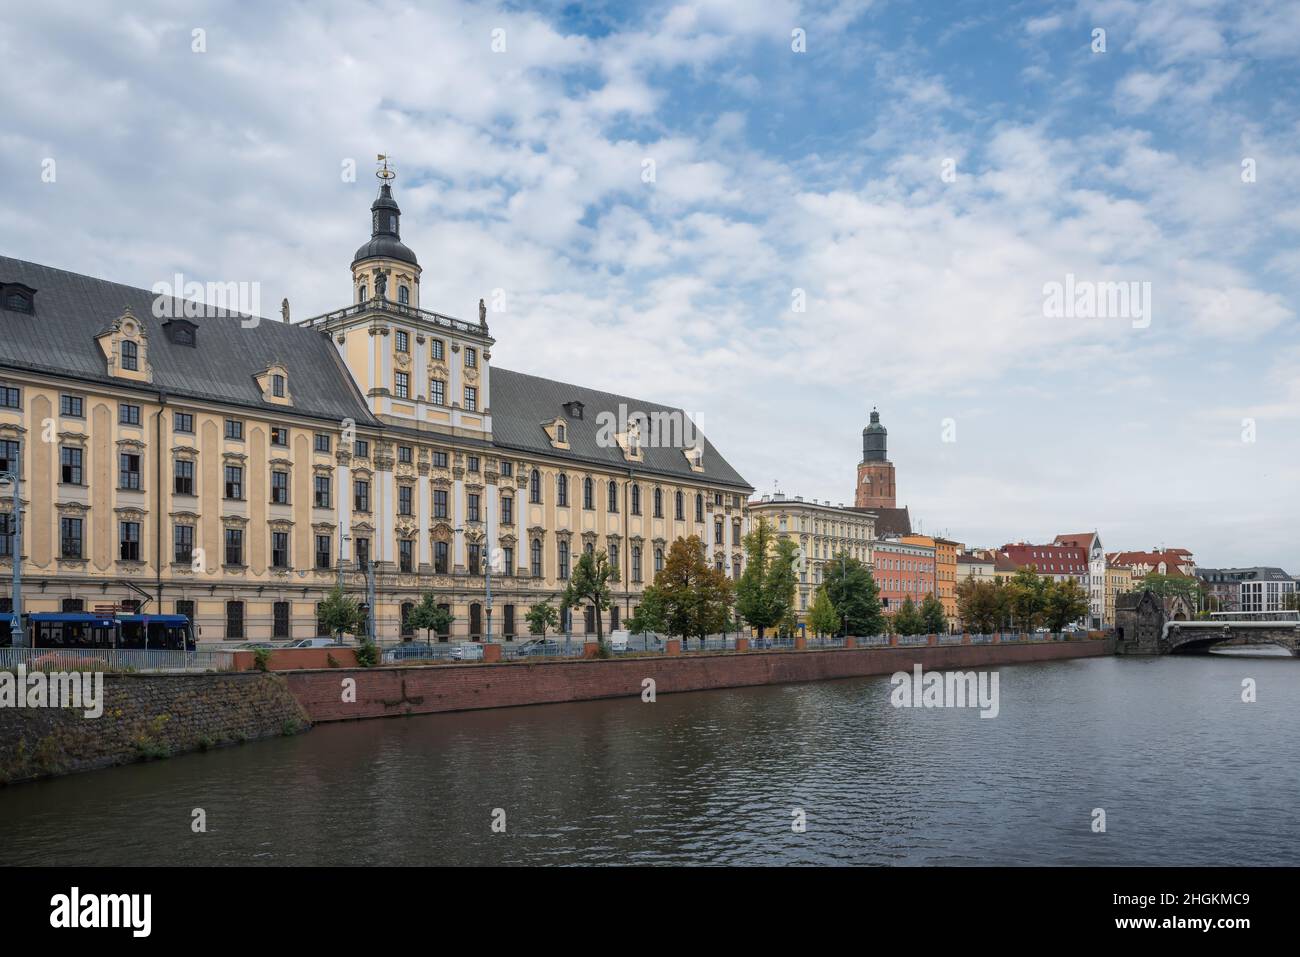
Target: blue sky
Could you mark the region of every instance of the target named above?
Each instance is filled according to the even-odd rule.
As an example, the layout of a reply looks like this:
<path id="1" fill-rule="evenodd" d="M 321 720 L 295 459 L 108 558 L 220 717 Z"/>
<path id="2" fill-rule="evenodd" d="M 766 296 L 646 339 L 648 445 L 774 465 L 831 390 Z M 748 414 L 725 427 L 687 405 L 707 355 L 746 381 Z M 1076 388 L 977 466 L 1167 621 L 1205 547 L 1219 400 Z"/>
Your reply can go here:
<path id="1" fill-rule="evenodd" d="M 850 503 L 862 428 L 874 404 L 888 426 L 900 497 L 927 528 L 984 546 L 1098 528 L 1108 549 L 1188 546 L 1203 565 L 1278 564 L 1299 573 L 1300 389 L 1296 294 L 1300 271 L 1300 5 L 1279 0 L 1026 3 L 775 2 L 756 4 L 142 3 L 123 9 L 57 2 L 5 10 L 0 59 L 21 64 L 0 90 L 0 252 L 146 287 L 171 276 L 262 283 L 264 312 L 288 296 L 298 317 L 334 308 L 347 298 L 350 254 L 366 236 L 374 154 L 395 156 L 405 238 L 423 263 L 422 305 L 455 315 L 473 315 L 478 300 L 502 289 L 507 309 L 491 314 L 495 364 L 684 406 L 754 487 Z M 1151 283 L 1151 322 L 1045 317 L 1043 286 L 1065 278 Z M 805 31 L 806 53 L 790 49 L 794 29 Z M 358 164 L 355 183 L 339 176 L 346 159 Z M 53 158 L 58 177 L 42 182 L 42 161 Z M 206 51 L 192 52 L 193 30 L 205 30 Z M 1105 30 L 1106 52 L 1093 52 L 1093 30 Z M 803 290 L 807 311 L 791 311 L 793 290 Z"/>

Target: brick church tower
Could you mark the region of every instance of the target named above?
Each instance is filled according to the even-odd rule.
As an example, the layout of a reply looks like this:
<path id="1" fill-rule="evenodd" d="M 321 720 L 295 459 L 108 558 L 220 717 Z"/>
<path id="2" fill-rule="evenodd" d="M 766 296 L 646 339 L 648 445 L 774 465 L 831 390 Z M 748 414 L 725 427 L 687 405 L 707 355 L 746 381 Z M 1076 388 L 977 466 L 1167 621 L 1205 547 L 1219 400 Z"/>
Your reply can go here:
<path id="1" fill-rule="evenodd" d="M 881 425 L 878 411 L 873 409 L 870 416 L 870 423 L 863 431 L 863 461 L 858 465 L 855 504 L 858 508 L 896 508 L 895 467 L 887 458 L 887 430 Z"/>

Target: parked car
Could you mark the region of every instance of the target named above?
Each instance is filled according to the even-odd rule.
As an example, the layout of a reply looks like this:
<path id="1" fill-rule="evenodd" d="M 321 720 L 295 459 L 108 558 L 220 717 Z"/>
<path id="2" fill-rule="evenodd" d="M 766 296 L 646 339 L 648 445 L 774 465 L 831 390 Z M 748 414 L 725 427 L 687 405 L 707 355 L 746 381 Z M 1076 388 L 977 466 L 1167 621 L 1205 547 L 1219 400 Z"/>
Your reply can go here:
<path id="1" fill-rule="evenodd" d="M 405 642 L 387 649 L 383 652 L 382 659 L 387 662 L 410 660 L 423 660 L 434 659 L 443 657 L 443 649 L 431 644 L 420 642 Z"/>
<path id="2" fill-rule="evenodd" d="M 515 648 L 515 654 L 519 657 L 553 655 L 558 655 L 562 653 L 562 644 L 558 639 L 538 637 L 526 640 Z"/>
<path id="3" fill-rule="evenodd" d="M 455 646 L 450 653 L 450 657 L 455 660 L 467 661 L 478 660 L 483 660 L 484 656 L 484 651 L 482 643 L 472 642 L 464 642 Z"/>
<path id="4" fill-rule="evenodd" d="M 630 632 L 623 630 L 615 630 L 610 633 L 608 639 L 608 644 L 611 651 L 616 652 L 625 652 L 629 649 Z"/>
<path id="5" fill-rule="evenodd" d="M 332 637 L 314 637 L 299 639 L 291 642 L 284 647 L 291 648 L 314 648 L 335 647 L 339 645 L 336 639 Z"/>

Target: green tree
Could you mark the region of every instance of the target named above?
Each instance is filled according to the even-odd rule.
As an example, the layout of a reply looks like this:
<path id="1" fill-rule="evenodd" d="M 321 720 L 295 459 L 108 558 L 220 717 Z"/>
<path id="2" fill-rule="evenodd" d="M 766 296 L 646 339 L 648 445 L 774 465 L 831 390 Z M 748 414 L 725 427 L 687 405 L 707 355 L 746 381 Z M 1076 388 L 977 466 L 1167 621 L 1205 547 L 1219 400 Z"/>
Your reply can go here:
<path id="1" fill-rule="evenodd" d="M 757 525 L 745 536 L 746 564 L 736 588 L 737 612 L 763 637 L 765 629 L 777 626 L 794 608 L 798 549 L 794 542 L 786 538 L 778 539 L 772 525 L 761 516 Z"/>
<path id="2" fill-rule="evenodd" d="M 664 602 L 658 590 L 654 585 L 650 585 L 643 591 L 639 605 L 627 622 L 628 630 L 635 634 L 650 632 L 666 631 Z"/>
<path id="3" fill-rule="evenodd" d="M 705 546 L 698 536 L 677 539 L 671 547 L 663 568 L 656 576 L 653 586 L 656 593 L 656 601 L 661 602 L 663 622 L 667 633 L 685 638 L 694 637 L 704 638 L 709 634 L 721 632 L 726 624 L 732 599 L 731 584 L 724 574 L 708 563 Z"/>
<path id="4" fill-rule="evenodd" d="M 1032 566 L 1018 568 L 1005 587 L 1009 589 L 1009 601 L 1015 624 L 1024 632 L 1033 632 L 1041 622 L 1046 608 L 1046 591 L 1048 580 L 1040 577 Z"/>
<path id="5" fill-rule="evenodd" d="M 884 634 L 885 624 L 879 597 L 879 589 L 869 568 L 860 561 L 842 553 L 824 566 L 824 584 L 829 598 L 842 619 L 836 628 L 847 629 L 848 634 L 863 636 Z"/>
<path id="6" fill-rule="evenodd" d="M 436 631 L 440 634 L 448 632 L 455 616 L 447 609 L 439 607 L 432 592 L 427 592 L 422 595 L 421 601 L 408 612 L 405 623 L 408 628 L 426 631 L 426 641 L 432 642 L 432 633 Z"/>
<path id="7" fill-rule="evenodd" d="M 806 614 L 808 628 L 817 636 L 833 634 L 839 630 L 841 625 L 841 617 L 828 595 L 826 585 L 822 585 L 816 592 L 814 599 Z"/>
<path id="8" fill-rule="evenodd" d="M 1075 579 L 1070 578 L 1063 580 L 1050 582 L 1046 587 L 1044 617 L 1047 626 L 1054 632 L 1061 632 L 1067 625 L 1087 616 L 1089 612 L 1089 597 Z"/>
<path id="9" fill-rule="evenodd" d="M 332 588 L 318 608 L 318 620 L 328 633 L 338 639 L 345 633 L 357 633 L 363 631 L 365 626 L 365 617 L 357 601 L 345 593 L 341 587 L 337 585 Z"/>
<path id="10" fill-rule="evenodd" d="M 530 635 L 545 637 L 548 628 L 553 630 L 558 628 L 559 618 L 556 608 L 547 601 L 543 601 L 531 605 L 524 617 L 528 625 Z"/>
<path id="11" fill-rule="evenodd" d="M 582 554 L 575 564 L 561 600 L 562 608 L 573 608 L 588 604 L 594 608 L 594 618 L 596 626 L 598 644 L 604 649 L 603 620 L 602 612 L 610 606 L 612 593 L 608 583 L 618 581 L 618 571 L 610 566 L 607 553 L 603 550 L 594 550 Z"/>
<path id="12" fill-rule="evenodd" d="M 1150 590 L 1160 597 L 1179 596 L 1186 600 L 1192 609 L 1200 607 L 1205 602 L 1205 593 L 1201 579 L 1193 576 L 1175 575 L 1163 575 L 1156 573 L 1151 573 L 1134 582 L 1134 591 Z"/>
<path id="13" fill-rule="evenodd" d="M 922 620 L 924 634 L 940 634 L 947 631 L 947 619 L 941 601 L 933 594 L 929 594 L 923 600 L 919 608 L 919 614 Z"/>
<path id="14" fill-rule="evenodd" d="M 924 622 L 911 597 L 907 596 L 893 617 L 893 625 L 898 635 L 913 635 L 922 633 Z"/>

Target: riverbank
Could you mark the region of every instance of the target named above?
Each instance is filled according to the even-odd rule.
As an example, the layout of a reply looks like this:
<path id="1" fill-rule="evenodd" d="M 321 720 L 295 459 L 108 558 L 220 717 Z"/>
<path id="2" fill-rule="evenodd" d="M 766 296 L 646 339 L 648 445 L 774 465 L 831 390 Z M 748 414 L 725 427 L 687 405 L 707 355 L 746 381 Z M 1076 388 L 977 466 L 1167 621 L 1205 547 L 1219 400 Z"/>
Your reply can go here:
<path id="1" fill-rule="evenodd" d="M 1105 639 L 1086 640 L 802 650 L 699 653 L 600 660 L 529 661 L 464 665 L 405 666 L 400 668 L 305 670 L 284 673 L 288 688 L 314 723 L 639 696 L 652 686 L 656 695 L 750 686 L 816 681 L 909 671 L 917 663 L 927 670 L 952 670 L 1101 656 L 1113 653 L 1113 643 Z"/>
<path id="2" fill-rule="evenodd" d="M 103 673 L 102 714 L 88 718 L 84 708 L 34 707 L 0 707 L 0 784 L 98 769 L 302 731 L 310 727 L 309 718 L 289 690 L 283 675 L 266 673 L 163 674 Z"/>

